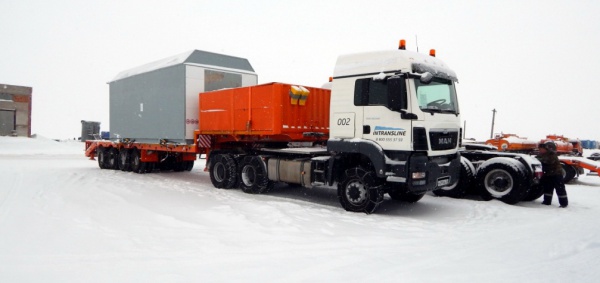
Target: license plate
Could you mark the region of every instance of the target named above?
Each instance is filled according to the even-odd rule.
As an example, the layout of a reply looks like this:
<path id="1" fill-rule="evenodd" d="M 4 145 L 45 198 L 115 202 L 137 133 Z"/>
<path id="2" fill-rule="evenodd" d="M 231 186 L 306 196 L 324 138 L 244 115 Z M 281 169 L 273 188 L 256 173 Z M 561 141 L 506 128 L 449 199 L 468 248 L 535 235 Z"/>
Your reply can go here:
<path id="1" fill-rule="evenodd" d="M 450 178 L 448 177 L 443 177 L 445 178 L 441 178 L 437 180 L 437 186 L 440 187 L 447 186 L 450 182 Z"/>

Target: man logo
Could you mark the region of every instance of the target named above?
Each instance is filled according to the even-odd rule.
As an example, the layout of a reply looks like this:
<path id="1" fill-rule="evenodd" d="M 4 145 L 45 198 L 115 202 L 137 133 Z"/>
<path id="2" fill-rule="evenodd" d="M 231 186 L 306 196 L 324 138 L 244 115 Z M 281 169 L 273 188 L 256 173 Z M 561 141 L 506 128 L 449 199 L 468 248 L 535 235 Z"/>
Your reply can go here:
<path id="1" fill-rule="evenodd" d="M 439 141 L 438 141 L 440 145 L 448 145 L 452 144 L 452 138 L 446 137 L 448 138 L 439 138 Z"/>

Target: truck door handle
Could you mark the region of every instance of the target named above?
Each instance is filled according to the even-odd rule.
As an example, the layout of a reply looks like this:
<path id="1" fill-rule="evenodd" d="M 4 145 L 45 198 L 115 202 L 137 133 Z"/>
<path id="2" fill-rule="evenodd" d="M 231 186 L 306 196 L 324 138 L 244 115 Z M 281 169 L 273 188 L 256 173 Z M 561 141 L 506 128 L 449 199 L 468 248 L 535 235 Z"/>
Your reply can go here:
<path id="1" fill-rule="evenodd" d="M 363 125 L 363 134 L 369 134 L 371 133 L 371 129 L 370 125 Z"/>

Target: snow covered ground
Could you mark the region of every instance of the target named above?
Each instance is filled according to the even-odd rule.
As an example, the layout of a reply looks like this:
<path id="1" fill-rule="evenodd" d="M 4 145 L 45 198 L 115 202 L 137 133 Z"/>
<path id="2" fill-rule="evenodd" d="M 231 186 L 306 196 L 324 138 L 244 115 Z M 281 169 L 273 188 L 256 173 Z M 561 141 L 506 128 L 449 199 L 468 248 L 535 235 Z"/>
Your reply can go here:
<path id="1" fill-rule="evenodd" d="M 335 192 L 330 189 L 305 189 L 280 186 L 267 195 L 249 195 L 237 190 L 221 190 L 213 188 L 200 160 L 192 172 L 139 174 L 99 169 L 96 163 L 83 156 L 83 144 L 78 142 L 57 142 L 50 140 L 0 137 L 0 282 L 597 282 L 600 274 L 600 177 L 584 175 L 567 187 L 570 203 L 567 209 L 558 208 L 556 198 L 552 207 L 541 206 L 540 200 L 512 206 L 496 201 L 442 198 L 428 195 L 416 204 L 397 203 L 387 198 L 375 215 L 345 212 L 339 205 Z"/>

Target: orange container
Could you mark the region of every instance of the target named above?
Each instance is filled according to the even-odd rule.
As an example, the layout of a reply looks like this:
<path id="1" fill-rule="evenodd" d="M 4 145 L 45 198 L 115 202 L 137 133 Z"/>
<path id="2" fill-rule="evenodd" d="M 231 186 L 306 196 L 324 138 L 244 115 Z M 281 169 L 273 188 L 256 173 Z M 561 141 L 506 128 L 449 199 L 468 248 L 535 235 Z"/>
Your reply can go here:
<path id="1" fill-rule="evenodd" d="M 219 90 L 199 94 L 199 133 L 205 135 L 217 135 L 221 138 L 225 137 L 235 140 L 290 141 L 307 141 L 324 140 L 328 138 L 329 124 L 330 90 L 278 83 L 271 83 L 256 86 Z"/>

